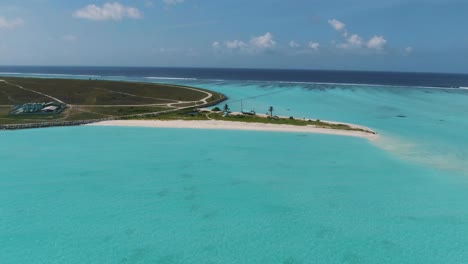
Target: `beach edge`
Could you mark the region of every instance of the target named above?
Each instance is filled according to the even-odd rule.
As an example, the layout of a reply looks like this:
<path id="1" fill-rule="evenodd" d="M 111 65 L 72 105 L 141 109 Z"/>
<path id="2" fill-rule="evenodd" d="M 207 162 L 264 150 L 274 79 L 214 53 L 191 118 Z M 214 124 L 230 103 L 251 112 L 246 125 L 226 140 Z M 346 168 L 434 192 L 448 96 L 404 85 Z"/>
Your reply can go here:
<path id="1" fill-rule="evenodd" d="M 322 134 L 355 137 L 365 138 L 372 141 L 378 139 L 378 134 L 374 132 L 374 134 L 367 132 L 351 130 L 345 130 L 322 128 L 309 125 L 305 126 L 300 126 L 280 124 L 273 124 L 238 122 L 218 120 L 109 120 L 88 124 L 85 126 L 105 126 L 128 127 L 170 128 L 185 129 L 225 130 L 261 131 L 268 132 L 292 132 L 318 134 Z M 367 130 L 372 131 L 371 129 L 367 128 Z M 357 125 L 355 127 L 363 127 Z"/>

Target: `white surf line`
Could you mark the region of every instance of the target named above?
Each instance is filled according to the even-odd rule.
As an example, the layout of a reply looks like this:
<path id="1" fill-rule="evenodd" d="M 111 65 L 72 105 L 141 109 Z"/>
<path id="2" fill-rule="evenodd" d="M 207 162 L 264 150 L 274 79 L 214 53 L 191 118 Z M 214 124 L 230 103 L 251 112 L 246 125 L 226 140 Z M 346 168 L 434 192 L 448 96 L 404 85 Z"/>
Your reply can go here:
<path id="1" fill-rule="evenodd" d="M 22 86 L 10 83 L 4 80 L 0 80 L 0 82 L 6 83 L 6 84 L 10 85 L 15 86 L 23 90 L 35 93 L 45 97 L 49 98 L 62 104 L 68 105 L 67 104 L 59 99 L 49 95 L 33 90 L 22 87 Z"/>

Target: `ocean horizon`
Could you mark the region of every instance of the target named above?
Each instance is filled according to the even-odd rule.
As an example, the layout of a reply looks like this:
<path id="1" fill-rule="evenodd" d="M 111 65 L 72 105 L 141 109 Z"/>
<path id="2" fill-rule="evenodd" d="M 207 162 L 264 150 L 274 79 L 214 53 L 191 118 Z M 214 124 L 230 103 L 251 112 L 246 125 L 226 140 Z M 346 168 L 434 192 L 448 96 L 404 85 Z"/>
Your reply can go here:
<path id="1" fill-rule="evenodd" d="M 24 77 L 98 79 L 178 84 L 207 89 L 226 94 L 231 110 L 251 109 L 263 114 L 272 105 L 278 115 L 361 124 L 376 130 L 380 136 L 377 141 L 331 135 L 245 131 L 104 127 L 89 126 L 8 131 L 0 131 L 0 201 L 0 246 L 3 263 L 335 263 L 466 263 L 468 258 L 468 151 L 465 146 L 468 141 L 468 75 L 452 74 L 285 70 L 94 67 L 0 67 L 0 76 L 20 76 Z"/>
<path id="2" fill-rule="evenodd" d="M 250 81 L 300 83 L 339 84 L 359 84 L 401 86 L 439 87 L 446 88 L 468 88 L 468 73 L 442 73 L 418 72 L 372 71 L 332 70 L 290 69 L 266 69 L 244 68 L 221 68 L 161 67 L 140 67 L 78 66 L 0 66 L 0 75 L 9 76 L 26 76 L 61 77 L 116 78 L 146 78 L 158 80 L 195 80 L 218 81 Z"/>

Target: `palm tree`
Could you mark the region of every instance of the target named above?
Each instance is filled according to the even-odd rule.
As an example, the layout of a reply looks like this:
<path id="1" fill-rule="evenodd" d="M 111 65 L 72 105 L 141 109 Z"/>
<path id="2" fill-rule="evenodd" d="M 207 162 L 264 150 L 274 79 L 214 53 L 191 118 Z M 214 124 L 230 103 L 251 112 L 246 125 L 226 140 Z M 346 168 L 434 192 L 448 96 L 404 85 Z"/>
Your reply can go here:
<path id="1" fill-rule="evenodd" d="M 268 110 L 270 113 L 271 118 L 273 115 L 273 111 L 274 109 L 271 105 Z"/>
<path id="2" fill-rule="evenodd" d="M 224 112 L 229 112 L 230 110 L 228 104 L 225 104 L 224 108 Z"/>

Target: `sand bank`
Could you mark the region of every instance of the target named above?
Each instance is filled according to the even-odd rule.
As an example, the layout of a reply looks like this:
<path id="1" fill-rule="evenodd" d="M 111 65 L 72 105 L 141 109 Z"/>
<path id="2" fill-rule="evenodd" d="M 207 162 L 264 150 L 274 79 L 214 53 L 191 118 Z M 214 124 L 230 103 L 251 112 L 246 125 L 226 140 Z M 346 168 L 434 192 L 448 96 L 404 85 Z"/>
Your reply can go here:
<path id="1" fill-rule="evenodd" d="M 105 121 L 89 124 L 92 126 L 115 126 L 138 127 L 170 128 L 206 129 L 223 130 L 236 130 L 259 131 L 285 132 L 308 133 L 325 134 L 357 137 L 366 138 L 370 140 L 378 139 L 378 135 L 359 131 L 320 128 L 308 125 L 309 126 L 300 126 L 277 124 L 251 123 L 215 120 L 154 120 L 114 120 L 110 121 Z M 363 126 L 354 126 L 358 128 Z"/>

